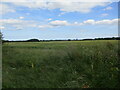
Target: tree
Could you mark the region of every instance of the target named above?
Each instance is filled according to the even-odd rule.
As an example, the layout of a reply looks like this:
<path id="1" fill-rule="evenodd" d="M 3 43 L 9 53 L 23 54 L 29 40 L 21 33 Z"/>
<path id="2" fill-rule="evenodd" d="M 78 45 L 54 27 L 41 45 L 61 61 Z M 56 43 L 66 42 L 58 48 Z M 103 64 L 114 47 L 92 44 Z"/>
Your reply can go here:
<path id="1" fill-rule="evenodd" d="M 39 40 L 37 39 L 31 39 L 26 41 L 30 42 L 39 42 Z"/>
<path id="2" fill-rule="evenodd" d="M 2 32 L 0 30 L 0 44 L 4 43 L 3 36 Z"/>
<path id="3" fill-rule="evenodd" d="M 71 39 L 68 39 L 68 41 L 71 41 Z"/>
<path id="4" fill-rule="evenodd" d="M 0 45 L 2 42 L 3 36 L 0 30 Z"/>

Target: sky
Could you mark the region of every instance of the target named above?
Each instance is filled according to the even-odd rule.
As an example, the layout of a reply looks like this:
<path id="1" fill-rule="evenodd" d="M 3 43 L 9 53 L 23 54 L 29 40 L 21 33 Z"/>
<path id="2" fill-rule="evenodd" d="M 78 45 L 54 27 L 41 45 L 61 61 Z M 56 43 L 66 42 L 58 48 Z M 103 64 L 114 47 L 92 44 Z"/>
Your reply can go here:
<path id="1" fill-rule="evenodd" d="M 56 2 L 48 2 L 36 0 L 32 0 L 31 2 L 27 2 L 26 0 L 22 0 L 22 2 L 16 2 L 13 0 L 13 2 L 10 2 L 10 0 L 3 0 L 0 4 L 0 28 L 5 40 L 26 40 L 36 38 L 34 39 L 47 40 L 53 39 L 51 40 L 62 39 L 79 39 L 107 37 L 117 37 L 118 35 L 118 2 L 71 2 L 73 1 L 68 2 L 64 2 L 61 0 L 56 0 Z"/>

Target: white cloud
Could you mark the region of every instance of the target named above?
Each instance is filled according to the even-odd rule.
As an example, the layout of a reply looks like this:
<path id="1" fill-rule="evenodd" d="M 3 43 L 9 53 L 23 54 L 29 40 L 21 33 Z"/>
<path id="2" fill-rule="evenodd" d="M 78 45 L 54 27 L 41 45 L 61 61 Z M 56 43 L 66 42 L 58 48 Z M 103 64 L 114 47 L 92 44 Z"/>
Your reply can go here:
<path id="1" fill-rule="evenodd" d="M 47 21 L 51 21 L 52 19 L 53 18 L 48 18 Z"/>
<path id="2" fill-rule="evenodd" d="M 78 22 L 74 22 L 74 24 L 78 25 Z"/>
<path id="3" fill-rule="evenodd" d="M 54 8 L 60 8 L 61 11 L 68 12 L 75 12 L 88 13 L 92 10 L 92 8 L 99 6 L 102 6 L 107 5 L 105 3 L 93 2 L 88 3 L 84 2 L 68 2 L 70 3 L 66 2 L 67 3 L 59 2 L 60 3 L 55 2 L 57 3 L 51 3 L 53 7 L 54 5 Z M 50 7 L 49 6 L 49 8 L 50 8 Z"/>
<path id="4" fill-rule="evenodd" d="M 0 25 L 3 26 L 7 26 L 5 27 L 9 26 L 14 27 L 17 29 L 22 29 L 26 27 L 37 27 L 37 22 L 32 21 L 28 21 L 17 19 L 1 19 L 0 21 Z"/>
<path id="5" fill-rule="evenodd" d="M 118 20 L 120 20 L 120 19 L 114 19 L 110 20 L 108 19 L 96 21 L 92 19 L 86 20 L 82 22 L 77 22 L 71 23 L 67 21 L 63 20 L 58 20 L 52 21 L 47 24 L 43 25 L 39 25 L 41 24 L 35 21 L 31 21 L 16 19 L 1 19 L 0 21 L 0 25 L 1 27 L 0 28 L 3 29 L 6 27 L 8 30 L 7 26 L 8 27 L 9 26 L 17 28 L 15 29 L 17 30 L 21 30 L 21 29 L 34 27 L 35 28 L 52 28 L 56 27 L 69 26 L 78 26 L 85 25 L 83 26 L 92 25 L 108 25 L 113 26 L 114 25 L 118 25 Z M 3 27 L 4 25 L 5 27 Z"/>
<path id="6" fill-rule="evenodd" d="M 49 22 L 47 25 L 39 25 L 38 28 L 51 28 L 58 27 L 71 25 L 66 21 L 64 20 L 65 21 L 56 20 L 54 21 Z"/>
<path id="7" fill-rule="evenodd" d="M 38 25 L 38 28 L 53 28 L 53 26 L 51 25 Z"/>
<path id="8" fill-rule="evenodd" d="M 0 14 L 3 14 L 11 12 L 15 12 L 15 10 L 7 5 L 5 4 L 0 4 Z"/>
<path id="9" fill-rule="evenodd" d="M 81 23 L 77 25 L 118 25 L 118 20 L 120 20 L 120 19 L 111 19 L 113 20 L 107 19 L 96 21 L 92 19 L 90 19 L 85 21 L 84 21 Z"/>
<path id="10" fill-rule="evenodd" d="M 106 7 L 105 9 L 102 10 L 109 10 L 113 9 L 113 8 L 109 6 L 110 7 Z"/>
<path id="11" fill-rule="evenodd" d="M 88 19 L 90 20 L 86 20 L 82 22 L 78 22 L 70 23 L 66 21 L 62 21 L 58 20 L 54 21 L 51 22 L 46 25 L 39 25 L 39 28 L 52 28 L 60 26 L 78 26 L 85 25 L 83 26 L 87 25 L 85 26 L 90 25 L 118 25 L 118 19 L 116 19 L 108 20 L 110 19 L 106 20 L 108 19 L 96 21 L 92 19 Z M 120 20 L 120 19 L 119 18 L 119 20 Z"/>
<path id="12" fill-rule="evenodd" d="M 95 20 L 90 19 L 85 21 L 84 20 L 83 24 L 89 24 L 94 25 L 95 24 Z"/>
<path id="13" fill-rule="evenodd" d="M 96 0 L 98 1 L 94 0 L 83 0 L 85 1 L 81 0 L 18 0 L 20 1 L 16 0 L 2 0 L 2 2 L 36 2 L 34 1 L 41 2 L 47 2 L 45 1 L 50 2 L 54 2 L 58 1 L 67 2 L 118 2 L 120 0 Z"/>
<path id="14" fill-rule="evenodd" d="M 103 17 L 108 16 L 110 14 L 105 13 L 100 15 Z"/>
<path id="15" fill-rule="evenodd" d="M 12 19 L 2 19 L 1 21 L 0 19 L 0 23 L 5 24 L 15 24 L 16 22 L 16 24 L 24 22 L 22 21 L 24 20 Z"/>
<path id="16" fill-rule="evenodd" d="M 25 18 L 21 16 L 20 18 L 19 16 L 19 19 L 23 19 Z"/>
<path id="17" fill-rule="evenodd" d="M 61 12 L 58 16 L 61 16 L 65 14 L 65 12 Z"/>
<path id="18" fill-rule="evenodd" d="M 18 2 L 17 2 L 14 0 L 10 2 L 12 3 L 15 5 L 26 7 L 31 8 L 40 9 L 38 8 L 43 9 L 50 9 L 48 10 L 56 9 L 60 9 L 60 11 L 67 12 L 75 12 L 88 13 L 94 8 L 98 6 L 105 6 L 109 4 L 110 3 L 102 2 L 88 2 L 90 3 L 86 2 L 75 2 L 75 0 L 69 0 L 69 3 L 68 1 L 60 0 L 55 0 L 52 2 L 51 0 L 45 1 L 47 0 L 32 0 L 31 2 L 26 0 L 22 0 Z M 9 0 L 3 0 L 3 2 L 9 2 L 11 1 Z M 59 16 L 63 14 L 65 13 L 61 13 Z"/>
<path id="19" fill-rule="evenodd" d="M 87 24 L 92 25 L 118 25 L 118 20 L 120 20 L 120 19 L 113 19 L 111 20 L 107 19 L 96 21 L 92 19 L 88 19 L 90 20 L 83 21 L 82 25 L 89 25 Z"/>
<path id="20" fill-rule="evenodd" d="M 51 21 L 49 24 L 53 26 L 66 26 L 70 24 L 66 21 L 54 20 L 56 21 Z"/>
<path id="21" fill-rule="evenodd" d="M 0 26 L 0 30 L 2 30 L 6 28 L 4 26 Z"/>
<path id="22" fill-rule="evenodd" d="M 74 23 L 70 23 L 69 25 L 74 26 L 79 26 L 83 25 L 83 23 L 75 22 Z"/>
<path id="23" fill-rule="evenodd" d="M 106 19 L 104 20 L 96 21 L 95 24 L 98 25 L 118 25 L 118 20 L 120 20 L 120 19 L 116 19 L 108 20 L 110 19 Z"/>

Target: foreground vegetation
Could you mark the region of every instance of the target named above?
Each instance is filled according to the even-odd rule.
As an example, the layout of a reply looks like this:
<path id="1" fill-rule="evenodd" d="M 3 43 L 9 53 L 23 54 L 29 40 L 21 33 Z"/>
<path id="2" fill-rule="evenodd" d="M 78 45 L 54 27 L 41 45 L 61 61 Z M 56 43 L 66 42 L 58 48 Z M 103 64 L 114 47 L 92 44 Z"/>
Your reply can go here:
<path id="1" fill-rule="evenodd" d="M 116 40 L 103 40 L 97 41 L 61 41 L 41 42 L 14 42 L 4 43 L 3 48 L 3 88 L 93 88 L 97 87 L 102 88 L 104 87 L 109 88 L 119 88 L 118 73 L 120 71 L 118 67 L 118 41 Z"/>

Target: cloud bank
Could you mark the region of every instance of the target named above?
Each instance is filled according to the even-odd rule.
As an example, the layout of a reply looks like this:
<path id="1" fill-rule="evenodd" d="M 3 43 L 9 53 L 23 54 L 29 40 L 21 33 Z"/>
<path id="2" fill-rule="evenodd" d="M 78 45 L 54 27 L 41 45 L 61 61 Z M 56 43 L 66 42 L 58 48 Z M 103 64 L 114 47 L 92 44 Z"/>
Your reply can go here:
<path id="1" fill-rule="evenodd" d="M 65 20 L 58 20 L 52 21 L 47 24 L 43 25 L 41 25 L 37 22 L 33 21 L 29 21 L 20 19 L 1 19 L 0 21 L 1 29 L 5 29 L 5 26 L 9 26 L 14 27 L 17 29 L 15 30 L 19 29 L 31 27 L 36 28 L 53 28 L 57 27 L 70 26 L 80 26 L 87 25 L 85 26 L 90 25 L 118 25 L 118 20 L 120 21 L 120 19 L 114 19 L 111 20 L 107 19 L 96 21 L 92 19 L 86 20 L 82 22 L 77 22 L 71 23 Z"/>
<path id="2" fill-rule="evenodd" d="M 3 14 L 5 14 L 11 12 L 15 12 L 15 10 L 9 6 L 5 4 L 1 4 L 0 2 L 0 15 Z"/>
<path id="3" fill-rule="evenodd" d="M 37 22 L 33 21 L 30 21 L 18 19 L 1 19 L 0 22 L 0 26 L 3 27 L 8 26 L 17 28 L 14 30 L 17 30 L 30 27 L 36 27 L 37 26 Z M 2 29 L 3 29 L 3 28 L 2 27 Z"/>
<path id="4" fill-rule="evenodd" d="M 98 6 L 101 6 L 102 7 L 107 5 L 110 4 L 110 0 L 109 1 L 109 3 L 102 0 L 97 0 L 97 2 L 94 2 L 86 0 L 82 1 L 82 2 L 78 0 L 79 1 L 71 0 L 53 0 L 55 1 L 51 0 L 29 0 L 31 1 L 25 0 L 21 0 L 17 2 L 16 0 L 2 0 L 3 3 L 8 2 L 12 4 L 17 6 L 26 7 L 32 9 L 30 8 L 35 9 L 47 9 L 49 10 L 58 9 L 63 12 L 76 12 L 87 13 L 91 12 L 92 9 Z M 2 8 L 6 8 L 4 10 L 10 11 L 8 10 L 10 9 L 5 7 L 10 7 L 6 5 L 7 6 Z M 107 8 L 105 9 L 112 9 L 109 7 Z M 109 0 L 105 0 L 107 1 Z"/>

